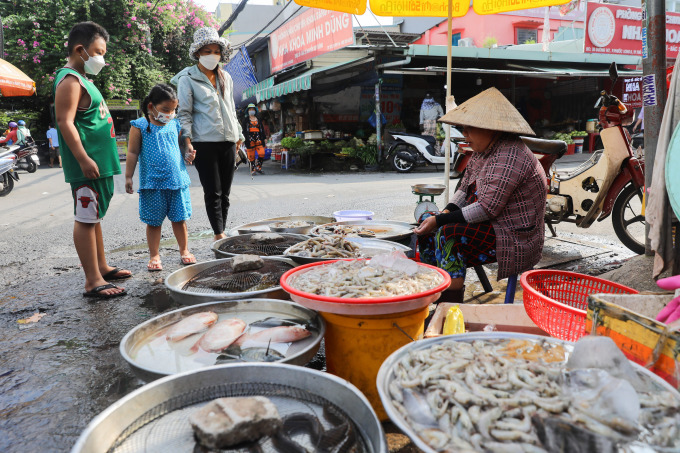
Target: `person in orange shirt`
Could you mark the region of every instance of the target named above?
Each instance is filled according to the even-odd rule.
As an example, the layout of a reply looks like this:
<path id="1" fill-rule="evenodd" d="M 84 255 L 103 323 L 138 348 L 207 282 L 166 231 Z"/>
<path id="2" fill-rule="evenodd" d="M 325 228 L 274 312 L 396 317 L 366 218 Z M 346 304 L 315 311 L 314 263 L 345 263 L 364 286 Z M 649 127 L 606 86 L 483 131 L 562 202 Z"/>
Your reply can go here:
<path id="1" fill-rule="evenodd" d="M 257 116 L 257 107 L 252 103 L 247 106 L 247 118 L 242 127 L 246 145 L 248 158 L 251 163 L 251 174 L 259 173 L 264 174 L 262 170 L 262 164 L 264 159 L 265 149 L 264 145 L 266 138 L 263 122 Z"/>
<path id="2" fill-rule="evenodd" d="M 6 131 L 4 138 L 0 139 L 0 145 L 6 145 L 4 144 L 10 145 L 17 142 L 17 134 L 18 126 L 16 122 L 12 121 L 8 125 L 8 131 Z"/>

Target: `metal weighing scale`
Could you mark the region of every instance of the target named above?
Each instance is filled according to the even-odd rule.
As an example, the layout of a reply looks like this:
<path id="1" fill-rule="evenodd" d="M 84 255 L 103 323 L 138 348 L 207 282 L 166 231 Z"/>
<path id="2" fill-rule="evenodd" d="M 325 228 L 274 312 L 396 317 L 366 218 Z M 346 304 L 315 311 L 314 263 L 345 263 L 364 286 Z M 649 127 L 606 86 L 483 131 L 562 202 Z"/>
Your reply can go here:
<path id="1" fill-rule="evenodd" d="M 415 220 L 418 221 L 424 212 L 433 211 L 438 212 L 440 210 L 434 201 L 435 196 L 441 195 L 446 189 L 445 185 L 439 184 L 418 184 L 412 186 L 412 193 L 419 197 L 414 213 Z"/>

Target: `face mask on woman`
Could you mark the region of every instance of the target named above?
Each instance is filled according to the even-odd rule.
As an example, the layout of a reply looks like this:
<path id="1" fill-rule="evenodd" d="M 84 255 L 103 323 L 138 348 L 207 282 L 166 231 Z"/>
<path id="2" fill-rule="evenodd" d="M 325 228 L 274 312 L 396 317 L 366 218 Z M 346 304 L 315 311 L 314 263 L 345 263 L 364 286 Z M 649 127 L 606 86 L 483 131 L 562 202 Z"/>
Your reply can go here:
<path id="1" fill-rule="evenodd" d="M 255 110 L 249 110 L 248 113 L 250 117 L 255 116 L 256 113 Z"/>
<path id="2" fill-rule="evenodd" d="M 155 116 L 154 114 L 154 119 L 155 119 L 160 122 L 165 124 L 168 123 L 174 119 L 176 115 L 175 112 L 169 114 L 158 112 L 154 106 Z"/>
<path id="3" fill-rule="evenodd" d="M 210 55 L 202 55 L 199 57 L 199 61 L 206 69 L 210 70 L 214 70 L 220 62 L 221 56 L 212 54 Z"/>
<path id="4" fill-rule="evenodd" d="M 85 72 L 96 76 L 102 69 L 106 65 L 104 57 L 100 55 L 92 56 L 89 55 L 86 50 L 83 51 L 88 55 L 89 59 L 85 60 L 81 57 L 83 59 Z"/>

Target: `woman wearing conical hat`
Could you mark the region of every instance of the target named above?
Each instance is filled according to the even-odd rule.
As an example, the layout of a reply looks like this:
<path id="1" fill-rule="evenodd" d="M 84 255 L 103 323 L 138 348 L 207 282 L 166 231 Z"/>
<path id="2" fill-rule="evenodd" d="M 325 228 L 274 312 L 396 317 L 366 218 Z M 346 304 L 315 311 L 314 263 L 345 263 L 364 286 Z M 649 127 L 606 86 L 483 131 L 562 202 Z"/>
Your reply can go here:
<path id="1" fill-rule="evenodd" d="M 540 260 L 544 241 L 544 217 L 547 189 L 546 175 L 538 160 L 520 139 L 520 135 L 536 135 L 521 115 L 497 89 L 491 88 L 465 102 L 442 117 L 441 122 L 463 127 L 463 133 L 474 153 L 468 164 L 461 184 L 442 213 L 425 219 L 415 231 L 419 236 L 420 257 L 423 262 L 440 267 L 451 275 L 452 281 L 448 298 L 461 301 L 466 268 L 498 261 L 498 280 L 530 269 Z"/>

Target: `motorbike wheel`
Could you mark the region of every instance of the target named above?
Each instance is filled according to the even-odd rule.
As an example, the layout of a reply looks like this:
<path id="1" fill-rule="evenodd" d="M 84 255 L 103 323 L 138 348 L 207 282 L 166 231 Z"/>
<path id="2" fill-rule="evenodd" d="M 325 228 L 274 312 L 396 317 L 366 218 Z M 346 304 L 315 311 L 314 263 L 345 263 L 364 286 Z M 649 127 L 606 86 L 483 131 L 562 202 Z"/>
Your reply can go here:
<path id="1" fill-rule="evenodd" d="M 14 184 L 14 180 L 8 173 L 4 173 L 4 174 L 0 176 L 0 179 L 2 179 L 3 188 L 0 191 L 0 197 L 6 196 L 7 195 L 13 190 Z"/>
<path id="2" fill-rule="evenodd" d="M 391 160 L 392 166 L 397 172 L 402 173 L 406 173 L 411 171 L 415 168 L 416 164 L 413 162 L 409 162 L 401 158 L 399 154 L 409 153 L 408 149 L 399 145 L 392 154 Z M 412 155 L 414 153 L 410 153 Z"/>
<path id="3" fill-rule="evenodd" d="M 31 160 L 28 163 L 27 173 L 33 173 L 37 171 L 37 166 L 35 162 Z"/>
<path id="4" fill-rule="evenodd" d="M 636 188 L 630 183 L 621 191 L 616 200 L 612 212 L 612 222 L 615 233 L 621 242 L 632 251 L 637 254 L 643 254 L 645 251 L 645 218 L 642 214 L 642 202 L 643 196 L 641 188 Z"/>

